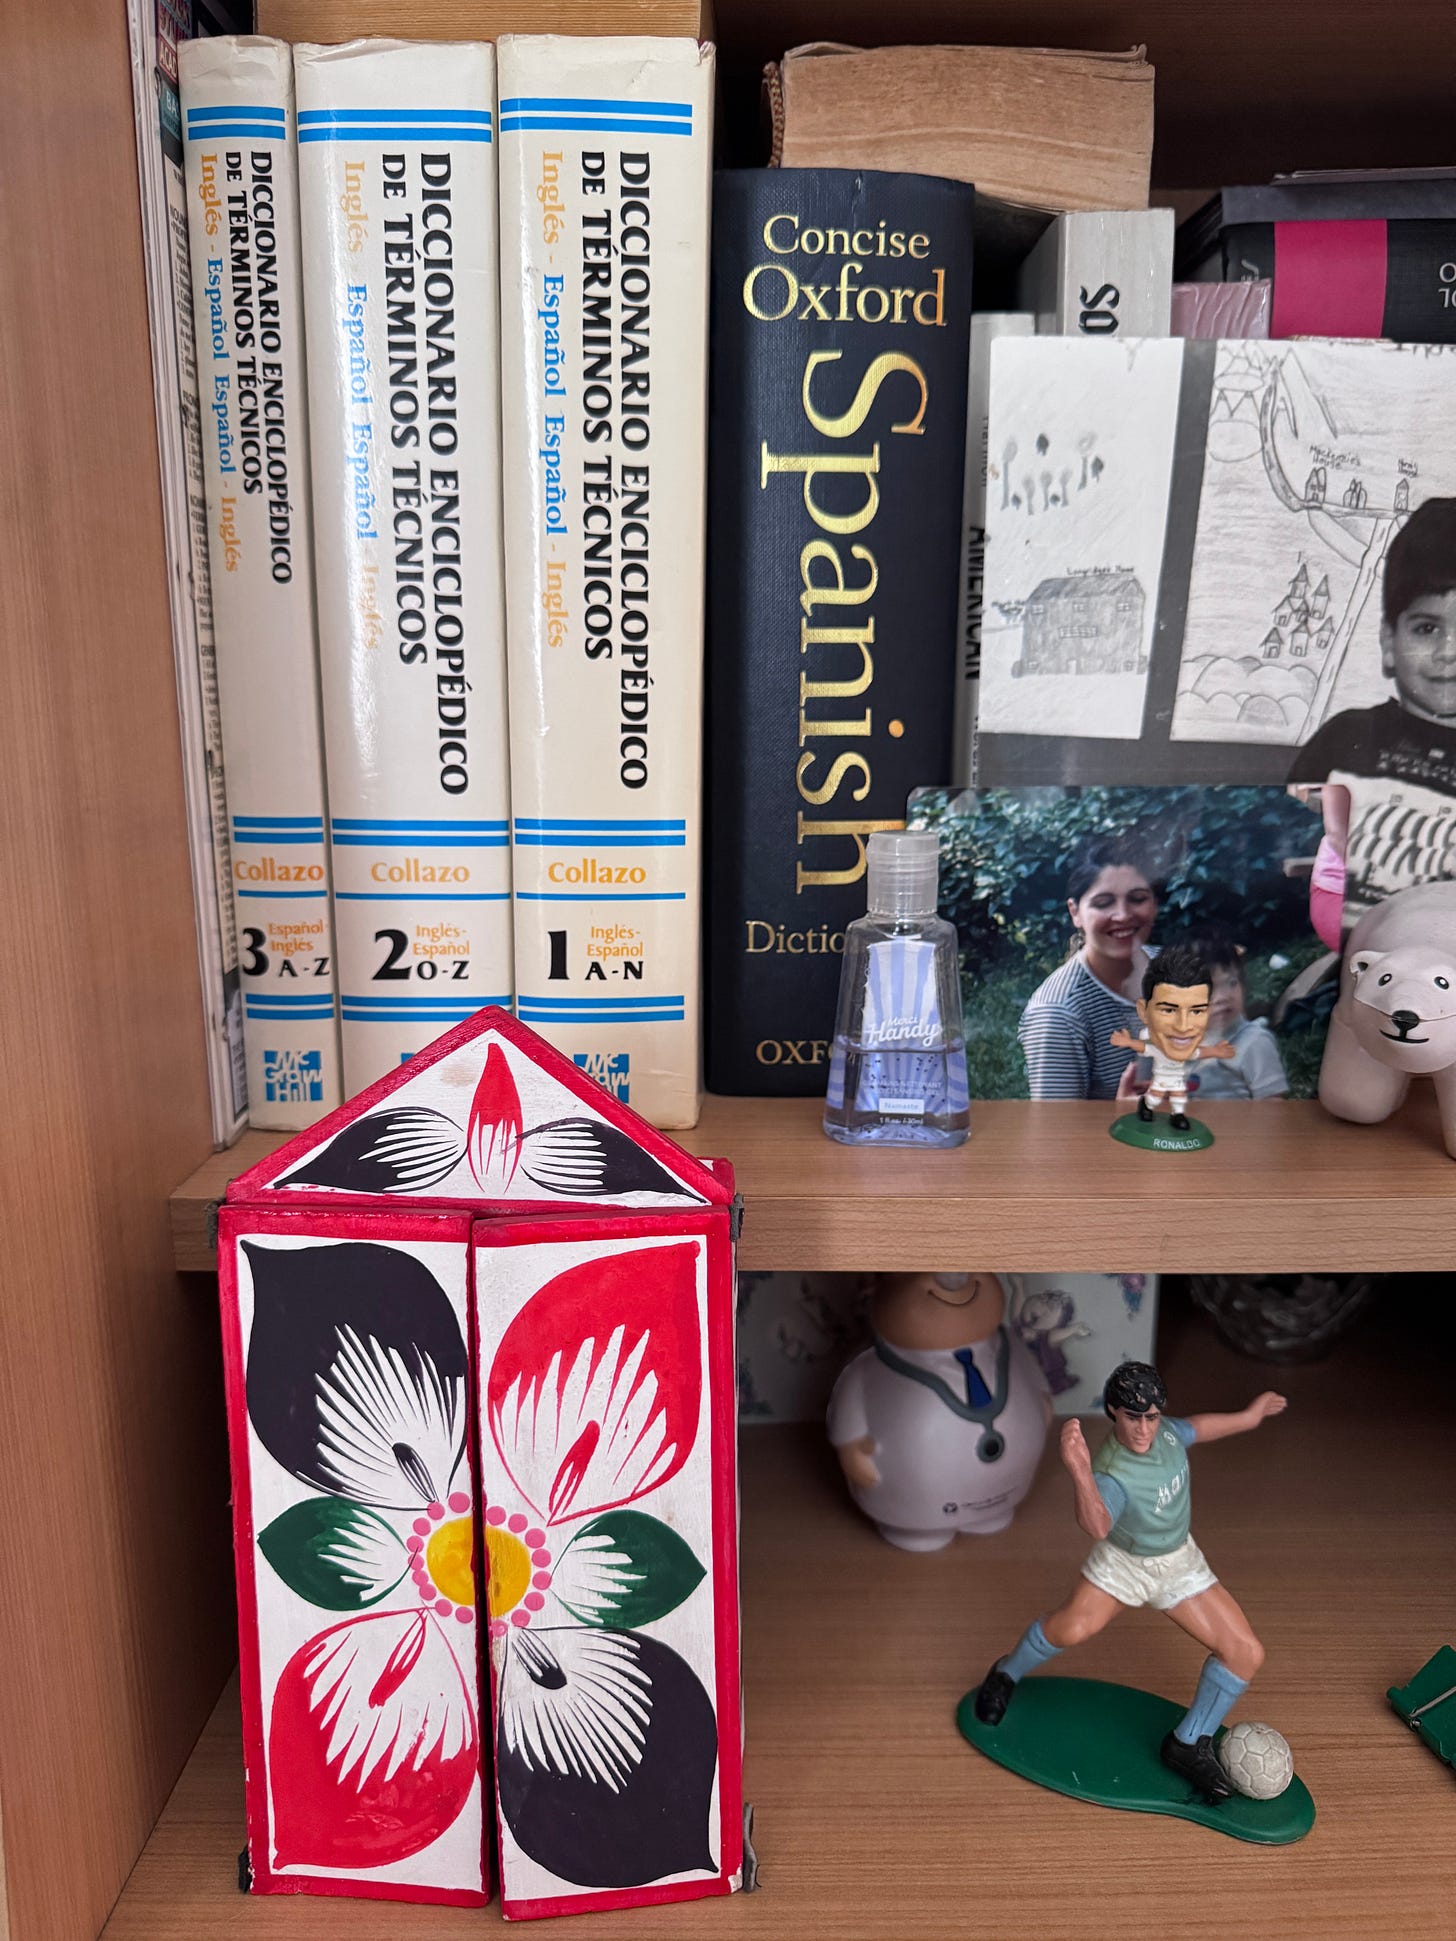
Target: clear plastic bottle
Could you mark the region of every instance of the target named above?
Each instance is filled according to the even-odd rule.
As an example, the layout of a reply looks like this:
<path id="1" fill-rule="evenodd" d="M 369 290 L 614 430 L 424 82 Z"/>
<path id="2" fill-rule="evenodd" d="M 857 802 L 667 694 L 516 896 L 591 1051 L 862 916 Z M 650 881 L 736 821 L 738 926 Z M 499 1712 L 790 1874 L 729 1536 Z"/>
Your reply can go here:
<path id="1" fill-rule="evenodd" d="M 964 1142 L 971 1130 L 955 928 L 936 915 L 939 842 L 934 831 L 873 833 L 867 844 L 868 914 L 846 930 L 836 1026 L 824 1118 L 824 1132 L 841 1143 L 953 1148 Z"/>

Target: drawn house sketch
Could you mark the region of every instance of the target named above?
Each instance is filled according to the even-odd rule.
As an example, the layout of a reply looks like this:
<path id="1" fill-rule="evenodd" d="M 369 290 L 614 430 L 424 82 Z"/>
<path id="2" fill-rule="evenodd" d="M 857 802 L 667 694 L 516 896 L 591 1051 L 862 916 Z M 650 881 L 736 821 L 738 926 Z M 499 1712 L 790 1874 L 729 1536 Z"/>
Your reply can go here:
<path id="1" fill-rule="evenodd" d="M 1044 579 L 1033 591 L 1022 614 L 1023 656 L 1011 669 L 1014 677 L 1060 674 L 1145 673 L 1148 662 L 1143 647 L 1145 595 L 1135 575 L 1123 571 Z"/>

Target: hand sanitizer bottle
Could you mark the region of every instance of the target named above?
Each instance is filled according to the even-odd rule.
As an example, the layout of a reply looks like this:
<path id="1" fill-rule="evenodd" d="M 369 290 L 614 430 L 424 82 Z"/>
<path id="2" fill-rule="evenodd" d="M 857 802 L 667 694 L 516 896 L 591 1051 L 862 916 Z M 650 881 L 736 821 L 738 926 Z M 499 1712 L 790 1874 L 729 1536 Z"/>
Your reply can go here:
<path id="1" fill-rule="evenodd" d="M 936 915 L 939 841 L 934 831 L 873 833 L 867 844 L 868 914 L 847 926 L 824 1123 L 826 1134 L 841 1143 L 954 1148 L 969 1136 L 969 1106 L 955 928 Z"/>

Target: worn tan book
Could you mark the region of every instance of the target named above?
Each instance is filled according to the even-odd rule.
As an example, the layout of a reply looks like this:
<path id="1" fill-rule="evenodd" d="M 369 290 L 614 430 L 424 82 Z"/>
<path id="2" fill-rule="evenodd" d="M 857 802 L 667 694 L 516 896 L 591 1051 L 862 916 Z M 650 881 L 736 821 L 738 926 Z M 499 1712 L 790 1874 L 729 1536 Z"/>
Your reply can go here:
<path id="1" fill-rule="evenodd" d="M 1120 53 L 970 46 L 892 47 L 862 50 L 828 42 L 794 48 L 765 71 L 775 163 L 785 167 L 840 167 L 923 173 L 974 182 L 981 197 L 1042 211 L 1146 208 L 1152 140 L 1154 71 L 1141 46 Z"/>
<path id="2" fill-rule="evenodd" d="M 634 36 L 689 36 L 704 40 L 713 38 L 710 0 L 257 0 L 257 32 L 293 42 L 336 43 L 367 37 L 388 37 L 424 41 L 492 41 L 507 33 Z"/>

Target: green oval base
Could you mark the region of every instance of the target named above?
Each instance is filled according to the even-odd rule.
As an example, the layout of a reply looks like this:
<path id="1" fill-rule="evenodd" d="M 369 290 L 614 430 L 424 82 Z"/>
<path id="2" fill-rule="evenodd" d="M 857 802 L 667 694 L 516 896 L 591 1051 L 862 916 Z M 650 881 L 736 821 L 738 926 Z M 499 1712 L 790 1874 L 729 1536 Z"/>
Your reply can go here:
<path id="1" fill-rule="evenodd" d="M 1313 1826 L 1316 1811 L 1310 1794 L 1297 1774 L 1281 1797 L 1259 1802 L 1237 1794 L 1217 1805 L 1208 1802 L 1161 1762 L 1159 1751 L 1164 1736 L 1180 1721 L 1186 1709 L 1163 1697 L 1134 1688 L 1084 1679 L 1033 1676 L 1022 1680 L 1000 1725 L 991 1728 L 975 1717 L 975 1690 L 960 1700 L 956 1720 L 963 1737 L 996 1763 L 1044 1787 L 1094 1804 L 1191 1820 L 1236 1839 L 1265 1844 L 1288 1844 L 1305 1836 Z"/>
<path id="2" fill-rule="evenodd" d="M 1190 1118 L 1187 1132 L 1173 1131 L 1167 1115 L 1158 1115 L 1152 1124 L 1145 1122 L 1133 1111 L 1114 1119 L 1109 1128 L 1110 1135 L 1120 1142 L 1143 1150 L 1182 1152 L 1202 1150 L 1214 1144 L 1214 1134 L 1204 1123 Z"/>

